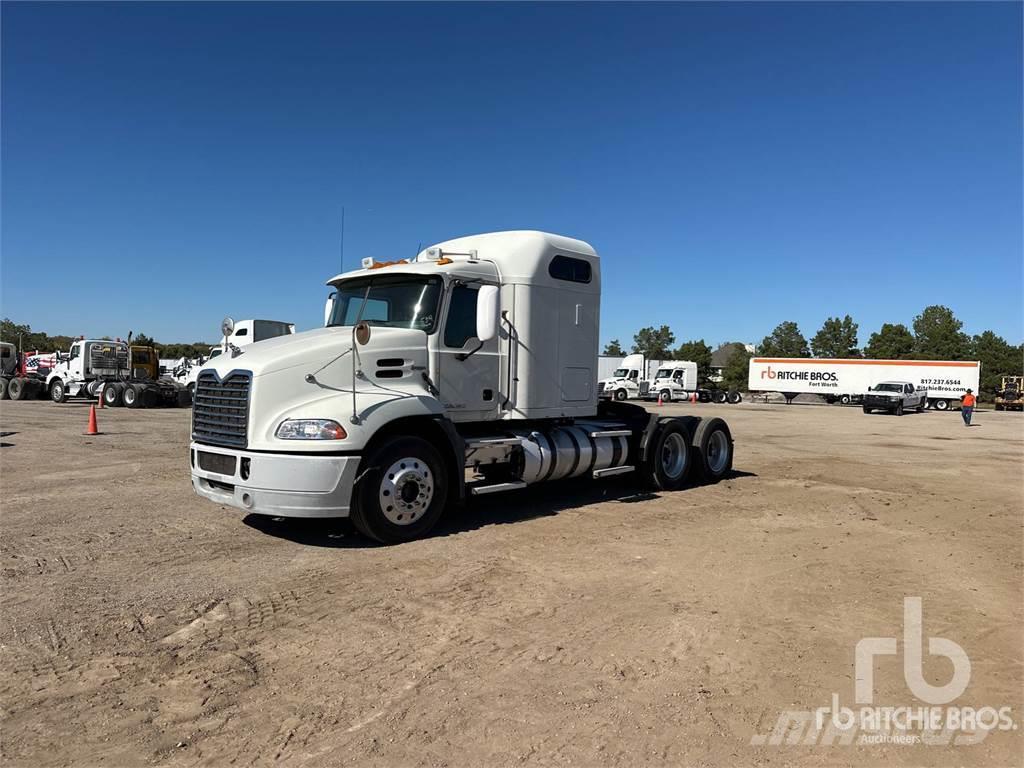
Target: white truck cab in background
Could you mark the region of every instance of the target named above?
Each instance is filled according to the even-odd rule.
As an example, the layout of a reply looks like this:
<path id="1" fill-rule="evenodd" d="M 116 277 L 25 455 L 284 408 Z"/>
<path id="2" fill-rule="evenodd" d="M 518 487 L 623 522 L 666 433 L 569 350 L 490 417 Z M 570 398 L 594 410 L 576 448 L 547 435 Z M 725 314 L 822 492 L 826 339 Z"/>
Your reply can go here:
<path id="1" fill-rule="evenodd" d="M 696 362 L 686 361 L 674 361 L 664 365 L 657 370 L 654 381 L 650 388 L 651 395 L 667 402 L 689 399 L 698 389 L 698 371 Z"/>
<path id="2" fill-rule="evenodd" d="M 599 401 L 596 386 L 601 263 L 592 246 L 579 240 L 536 231 L 512 231 L 463 237 L 430 246 L 411 260 L 378 263 L 366 258 L 363 268 L 331 277 L 323 328 L 271 339 L 248 347 L 231 346 L 198 374 L 189 458 L 194 490 L 211 501 L 257 514 L 292 517 L 348 517 L 361 534 L 385 543 L 405 541 L 427 534 L 448 507 L 477 496 L 570 477 L 600 478 L 633 472 L 661 491 L 683 488 L 694 476 L 713 482 L 727 475 L 732 465 L 732 435 L 722 419 L 661 418 L 634 404 Z"/>
<path id="3" fill-rule="evenodd" d="M 600 397 L 621 401 L 648 397 L 651 390 L 651 382 L 654 377 L 654 372 L 671 361 L 647 359 L 644 354 L 634 353 L 624 357 L 611 375 L 598 381 L 598 393 Z"/>
<path id="4" fill-rule="evenodd" d="M 211 360 L 221 354 L 232 345 L 239 348 L 265 340 L 295 333 L 295 324 L 282 321 L 252 319 L 234 321 L 226 317 L 221 327 L 223 337 L 220 345 L 210 347 L 209 355 L 195 363 L 188 361 L 174 371 L 173 377 L 185 386 L 194 394 L 196 380 L 200 371 Z"/>

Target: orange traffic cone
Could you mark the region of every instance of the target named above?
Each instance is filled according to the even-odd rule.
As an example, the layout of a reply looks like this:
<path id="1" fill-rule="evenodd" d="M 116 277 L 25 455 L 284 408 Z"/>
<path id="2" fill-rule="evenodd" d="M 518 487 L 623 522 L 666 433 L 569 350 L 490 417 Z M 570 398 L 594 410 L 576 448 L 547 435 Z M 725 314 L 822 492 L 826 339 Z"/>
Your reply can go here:
<path id="1" fill-rule="evenodd" d="M 83 434 L 88 435 L 97 435 L 101 434 L 98 430 L 96 411 L 96 406 L 91 404 L 87 431 Z"/>
<path id="2" fill-rule="evenodd" d="M 659 392 L 657 403 L 658 407 L 663 405 L 663 398 L 662 393 Z"/>
<path id="3" fill-rule="evenodd" d="M 698 400 L 696 391 L 694 391 L 691 396 L 690 401 L 695 404 L 699 401 Z"/>

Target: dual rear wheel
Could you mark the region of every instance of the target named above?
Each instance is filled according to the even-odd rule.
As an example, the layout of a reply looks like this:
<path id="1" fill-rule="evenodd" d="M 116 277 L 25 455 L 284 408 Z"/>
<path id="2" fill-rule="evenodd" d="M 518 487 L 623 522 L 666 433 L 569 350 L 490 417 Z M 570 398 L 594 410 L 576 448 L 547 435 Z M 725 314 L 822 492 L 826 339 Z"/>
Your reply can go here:
<path id="1" fill-rule="evenodd" d="M 733 457 L 733 443 L 728 426 L 721 418 L 702 419 L 695 417 L 663 419 L 649 447 L 643 468 L 644 475 L 650 484 L 658 490 L 673 491 L 682 488 L 692 479 L 713 483 L 719 481 L 728 474 L 732 467 Z"/>

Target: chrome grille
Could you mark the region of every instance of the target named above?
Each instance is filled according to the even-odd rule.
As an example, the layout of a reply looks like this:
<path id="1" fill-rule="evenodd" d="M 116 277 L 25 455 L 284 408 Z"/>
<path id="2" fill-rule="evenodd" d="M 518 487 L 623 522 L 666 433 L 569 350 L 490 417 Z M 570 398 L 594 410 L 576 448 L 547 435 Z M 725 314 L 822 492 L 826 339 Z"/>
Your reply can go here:
<path id="1" fill-rule="evenodd" d="M 597 387 L 597 393 L 599 397 L 602 393 L 603 395 L 604 387 L 604 383 L 602 382 L 598 382 Z"/>
<path id="2" fill-rule="evenodd" d="M 233 372 L 221 381 L 213 371 L 203 371 L 198 376 L 194 395 L 192 433 L 193 439 L 200 443 L 241 448 L 247 447 L 247 428 L 251 379 L 251 372 Z"/>

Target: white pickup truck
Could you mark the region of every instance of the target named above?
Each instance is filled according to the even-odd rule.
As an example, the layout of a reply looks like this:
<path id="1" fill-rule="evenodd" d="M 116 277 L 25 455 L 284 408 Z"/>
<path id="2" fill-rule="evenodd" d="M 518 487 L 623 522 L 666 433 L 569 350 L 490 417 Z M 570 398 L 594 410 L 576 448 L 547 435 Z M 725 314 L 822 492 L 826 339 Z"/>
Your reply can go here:
<path id="1" fill-rule="evenodd" d="M 867 393 L 863 397 L 863 413 L 870 413 L 874 410 L 882 410 L 901 417 L 906 410 L 915 409 L 920 412 L 927 408 L 928 398 L 928 390 L 924 388 L 915 388 L 913 383 L 902 381 L 888 381 L 869 388 Z"/>

